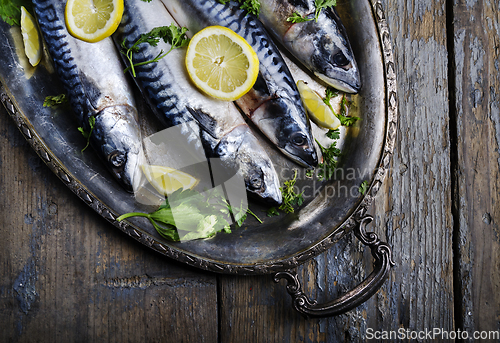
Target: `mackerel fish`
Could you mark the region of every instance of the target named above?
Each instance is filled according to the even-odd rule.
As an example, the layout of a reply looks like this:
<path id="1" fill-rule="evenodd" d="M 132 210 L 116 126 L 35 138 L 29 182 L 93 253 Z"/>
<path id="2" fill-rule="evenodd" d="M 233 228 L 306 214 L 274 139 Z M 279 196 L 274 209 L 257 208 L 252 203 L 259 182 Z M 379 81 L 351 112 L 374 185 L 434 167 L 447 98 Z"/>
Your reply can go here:
<path id="1" fill-rule="evenodd" d="M 186 130 L 185 135 L 191 143 L 194 136 L 201 138 L 207 157 L 218 157 L 223 165 L 230 169 L 237 170 L 243 178 L 248 192 L 269 203 L 279 204 L 282 200 L 278 176 L 268 155 L 244 120 L 234 103 L 215 99 L 204 95 L 191 83 L 184 64 L 186 49 L 174 49 L 168 55 L 157 62 L 135 67 L 136 75 L 135 81 L 150 104 L 152 109 L 166 127 L 177 125 Z M 141 35 L 149 32 L 154 28 L 175 23 L 162 3 L 158 0 L 153 0 L 148 3 L 141 0 L 127 0 L 121 25 L 113 36 L 116 44 L 131 47 Z M 135 64 L 151 60 L 163 51 L 168 51 L 171 47 L 162 40 L 156 47 L 144 43 L 138 45 L 139 51 L 133 54 L 133 60 Z"/>
<path id="2" fill-rule="evenodd" d="M 235 102 L 238 106 L 264 135 L 282 152 L 293 161 L 305 167 L 312 167 L 318 164 L 318 160 L 310 125 L 297 88 L 285 62 L 280 53 L 265 29 L 257 18 L 240 9 L 236 3 L 222 4 L 214 0 L 161 0 L 179 26 L 187 27 L 193 34 L 207 26 L 216 25 L 224 26 L 231 29 L 244 38 L 252 47 L 257 54 L 260 62 L 258 78 L 253 88 L 245 95 Z"/>
<path id="3" fill-rule="evenodd" d="M 133 92 L 124 74 L 119 54 L 110 38 L 103 40 L 98 43 L 87 43 L 71 36 L 66 29 L 64 13 L 65 9 L 65 2 L 56 0 L 33 0 L 34 8 L 44 38 L 53 61 L 54 66 L 67 94 L 78 125 L 83 128 L 85 132 L 90 132 L 90 144 L 119 183 L 129 192 L 134 192 L 139 185 L 141 176 L 140 166 L 143 160 L 142 139 Z M 91 117 L 96 119 L 92 129 L 90 122 Z"/>
<path id="4" fill-rule="evenodd" d="M 276 40 L 282 44 L 297 60 L 324 82 L 342 91 L 350 93 L 357 93 L 361 87 L 360 73 L 345 29 L 336 10 L 331 7 L 321 10 L 317 22 L 314 18 L 316 9 L 314 0 L 260 0 L 261 6 L 259 18 Z M 311 20 L 305 22 L 295 23 L 287 21 L 295 12 Z"/>

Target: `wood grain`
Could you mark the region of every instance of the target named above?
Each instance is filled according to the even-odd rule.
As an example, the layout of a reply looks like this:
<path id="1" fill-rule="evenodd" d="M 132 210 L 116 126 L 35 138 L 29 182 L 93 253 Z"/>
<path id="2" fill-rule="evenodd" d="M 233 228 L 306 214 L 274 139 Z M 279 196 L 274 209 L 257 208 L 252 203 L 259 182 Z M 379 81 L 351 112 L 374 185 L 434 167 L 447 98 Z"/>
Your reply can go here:
<path id="1" fill-rule="evenodd" d="M 0 187 L 1 191 L 0 204 L 0 252 L 0 342 L 86 342 L 97 341 L 120 342 L 160 341 L 197 342 L 213 342 L 217 340 L 217 289 L 215 276 L 174 263 L 152 252 L 118 231 L 84 204 L 48 169 L 33 151 L 2 107 L 0 111 Z"/>
<path id="2" fill-rule="evenodd" d="M 378 296 L 370 301 L 369 327 L 421 331 L 439 328 L 449 331 L 454 330 L 453 275 L 453 257 L 452 248 L 453 220 L 451 212 L 451 186 L 448 87 L 448 60 L 446 28 L 446 1 L 386 1 L 385 5 L 388 10 L 388 20 L 395 48 L 400 112 L 398 143 L 394 157 L 392 174 L 385 184 L 386 191 L 380 193 L 385 198 L 374 202 L 374 210 L 377 222 L 393 248 L 396 264 L 388 283 L 382 289 Z"/>
<path id="3" fill-rule="evenodd" d="M 459 263 L 457 267 L 460 310 L 459 317 L 461 327 L 471 333 L 475 330 L 484 331 L 500 331 L 500 180 L 500 38 L 500 9 L 498 1 L 453 1 L 453 37 L 454 125 L 457 150 L 454 166 L 455 190 L 454 194 L 455 210 L 457 218 L 457 237 L 456 246 Z"/>
<path id="4" fill-rule="evenodd" d="M 471 335 L 474 330 L 500 331 L 500 150 L 500 23 L 498 2 L 487 0 L 383 0 L 395 55 L 400 113 L 397 144 L 390 171 L 370 210 L 375 219 L 369 227 L 392 247 L 396 264 L 382 289 L 367 302 L 346 314 L 332 318 L 306 319 L 294 311 L 284 283 L 275 284 L 272 275 L 246 277 L 210 274 L 181 265 L 156 254 L 121 233 L 84 205 L 46 167 L 31 149 L 4 110 L 0 109 L 0 325 L 0 342 L 49 342 L 87 341 L 120 342 L 368 342 L 370 330 L 417 332 L 439 328 L 449 331 L 465 330 Z M 297 268 L 308 297 L 325 303 L 352 288 L 370 273 L 373 261 L 369 251 L 352 235 L 348 235 L 331 249 Z"/>
<path id="5" fill-rule="evenodd" d="M 289 341 L 324 342 L 351 342 L 368 341 L 367 329 L 393 331 L 400 329 L 418 331 L 438 327 L 449 331 L 454 329 L 452 237 L 450 149 L 448 90 L 448 62 L 445 1 L 384 1 L 396 59 L 400 113 L 398 140 L 391 173 L 375 200 L 372 212 L 376 219 L 371 228 L 393 248 L 396 264 L 385 286 L 371 300 L 345 315 L 333 318 L 305 320 L 292 313 L 278 316 L 272 306 L 251 307 L 241 312 L 249 298 L 242 295 L 250 286 L 249 281 L 232 278 L 222 280 L 223 292 L 238 294 L 224 307 L 220 317 L 225 319 L 224 308 L 228 312 L 227 316 L 234 322 L 240 322 L 242 318 L 257 318 L 262 315 L 273 319 L 274 325 L 284 329 L 282 335 L 272 331 L 270 336 L 263 327 L 255 327 L 255 338 L 267 337 L 266 342 Z M 355 286 L 371 271 L 372 257 L 355 238 L 349 236 L 328 251 L 300 268 L 299 272 L 311 298 L 323 302 L 330 300 Z M 270 299 L 281 299 L 287 296 L 284 289 L 269 288 L 264 282 L 258 282 L 259 298 L 264 303 Z M 238 330 L 220 329 L 224 341 L 232 341 L 238 334 Z M 281 300 L 285 305 L 291 307 L 291 300 Z"/>

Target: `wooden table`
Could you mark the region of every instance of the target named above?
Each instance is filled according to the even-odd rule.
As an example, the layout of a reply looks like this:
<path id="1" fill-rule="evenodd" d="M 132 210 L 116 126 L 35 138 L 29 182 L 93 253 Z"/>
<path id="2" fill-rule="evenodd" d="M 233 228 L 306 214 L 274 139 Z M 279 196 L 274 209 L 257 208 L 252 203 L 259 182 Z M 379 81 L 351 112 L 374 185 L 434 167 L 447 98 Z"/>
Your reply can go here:
<path id="1" fill-rule="evenodd" d="M 466 332 L 471 343 L 475 330 L 499 334 L 500 327 L 500 10 L 498 1 L 437 1 L 382 0 L 387 15 L 397 67 L 400 116 L 397 142 L 391 170 L 371 209 L 375 224 L 373 229 L 392 247 L 396 264 L 384 286 L 369 301 L 344 315 L 330 318 L 306 319 L 295 312 L 283 283 L 275 285 L 271 275 L 250 277 L 217 275 L 186 267 L 156 254 L 118 231 L 86 206 L 57 179 L 32 150 L 2 107 L 0 116 L 0 341 L 5 342 L 142 342 L 349 342 L 376 341 L 383 335 L 422 336 L 427 341 L 426 331 L 441 329 L 459 338 Z M 310 298 L 326 301 L 351 288 L 363 279 L 372 269 L 372 256 L 353 235 L 348 235 L 340 243 L 297 269 Z"/>

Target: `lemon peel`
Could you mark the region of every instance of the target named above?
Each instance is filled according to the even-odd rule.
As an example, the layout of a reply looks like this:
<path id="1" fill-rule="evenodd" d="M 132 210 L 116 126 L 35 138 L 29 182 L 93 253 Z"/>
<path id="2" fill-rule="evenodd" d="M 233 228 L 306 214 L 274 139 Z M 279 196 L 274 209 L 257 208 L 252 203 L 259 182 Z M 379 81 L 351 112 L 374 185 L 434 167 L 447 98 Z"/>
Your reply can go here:
<path id="1" fill-rule="evenodd" d="M 166 196 L 181 188 L 186 189 L 191 189 L 199 183 L 199 180 L 184 172 L 169 167 L 154 165 L 142 165 L 141 168 L 149 183 L 162 195 Z"/>
<path id="2" fill-rule="evenodd" d="M 68 32 L 76 38 L 92 43 L 97 42 L 109 36 L 115 32 L 121 20 L 124 9 L 124 0 L 68 0 L 65 9 L 65 20 Z"/>
<path id="3" fill-rule="evenodd" d="M 38 65 L 41 60 L 42 55 L 41 42 L 35 18 L 22 6 L 21 9 L 21 33 L 23 38 L 24 48 L 25 53 L 28 59 L 30 64 L 34 67 Z"/>
<path id="4" fill-rule="evenodd" d="M 297 80 L 297 86 L 305 108 L 308 114 L 310 119 L 319 126 L 329 129 L 334 130 L 338 128 L 341 124 L 340 120 L 337 117 L 332 111 L 329 106 L 324 103 L 323 99 L 302 80 Z"/>
<path id="5" fill-rule="evenodd" d="M 259 72 L 259 61 L 256 53 L 243 37 L 228 28 L 220 26 L 209 26 L 195 34 L 191 39 L 187 49 L 186 58 L 186 67 L 189 75 L 194 84 L 206 94 L 218 99 L 232 101 L 236 100 L 248 92 L 254 85 Z"/>

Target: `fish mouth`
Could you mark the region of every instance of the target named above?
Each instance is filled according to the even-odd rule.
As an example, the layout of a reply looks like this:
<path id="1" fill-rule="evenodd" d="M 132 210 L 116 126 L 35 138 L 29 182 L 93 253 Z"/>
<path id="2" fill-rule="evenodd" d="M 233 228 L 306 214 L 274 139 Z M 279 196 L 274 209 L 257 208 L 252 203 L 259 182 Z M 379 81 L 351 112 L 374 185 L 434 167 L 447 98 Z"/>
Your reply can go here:
<path id="1" fill-rule="evenodd" d="M 282 201 L 282 197 L 279 179 L 275 169 L 267 153 L 262 147 L 257 139 L 253 134 L 248 126 L 244 125 L 239 125 L 226 135 L 223 140 L 219 143 L 219 150 L 218 155 L 233 166 L 243 178 L 247 192 L 253 197 L 268 204 L 279 205 Z M 224 149 L 228 153 L 221 153 Z"/>
<path id="2" fill-rule="evenodd" d="M 312 168 L 317 166 L 318 162 L 318 157 L 316 151 L 310 147 L 302 149 L 296 149 L 296 147 L 291 144 L 289 144 L 281 151 L 285 154 L 297 163 L 304 167 L 308 168 Z"/>
<path id="3" fill-rule="evenodd" d="M 320 26 L 313 21 L 293 24 L 285 34 L 283 38 L 284 44 L 296 58 L 317 77 L 327 84 L 339 90 L 349 93 L 358 93 L 361 88 L 361 80 L 359 70 L 344 28 L 338 28 L 338 30 L 334 30 L 328 27 Z"/>
<path id="4" fill-rule="evenodd" d="M 359 92 L 361 88 L 361 83 L 358 78 L 358 80 L 354 80 L 353 82 L 349 82 L 343 81 L 338 78 L 333 78 L 321 73 L 315 72 L 315 76 L 329 85 L 341 91 L 352 94 L 355 94 Z"/>
<path id="5" fill-rule="evenodd" d="M 343 92 L 354 94 L 359 92 L 362 84 L 359 70 L 356 62 L 352 56 L 346 53 L 346 55 L 340 51 L 333 55 L 313 55 L 311 59 L 312 64 L 314 67 L 314 75 L 327 84 Z M 336 62 L 336 59 L 341 60 Z M 338 58 L 339 55 L 343 57 Z"/>
<path id="6" fill-rule="evenodd" d="M 304 114 L 304 121 L 300 120 L 300 114 L 299 105 L 295 104 L 292 100 L 284 98 L 272 98 L 265 101 L 256 108 L 251 117 L 252 120 L 264 134 L 282 153 L 293 161 L 305 167 L 312 167 L 318 164 L 318 158 L 313 143 L 308 120 L 305 114 L 305 110 L 302 110 Z"/>
<path id="7" fill-rule="evenodd" d="M 114 106 L 105 108 L 97 114 L 94 127 L 91 135 L 92 145 L 98 148 L 108 170 L 112 173 L 114 177 L 127 192 L 134 193 L 139 187 L 141 179 L 141 173 L 140 166 L 144 160 L 144 153 L 142 147 L 142 140 L 138 125 L 131 125 L 135 120 L 135 112 L 129 106 Z"/>
<path id="8" fill-rule="evenodd" d="M 129 152 L 127 155 L 127 164 L 125 169 L 123 172 L 119 173 L 119 177 L 123 180 L 124 188 L 129 192 L 135 194 L 138 190 L 141 184 L 142 176 L 141 165 L 143 165 L 145 160 L 144 155 L 142 150 L 140 150 L 139 153 L 135 153 Z"/>
<path id="9" fill-rule="evenodd" d="M 108 166 L 115 179 L 119 182 L 126 191 L 130 193 L 135 193 L 139 187 L 141 178 L 140 159 L 139 154 L 115 151 L 108 156 Z"/>
<path id="10" fill-rule="evenodd" d="M 282 194 L 280 190 L 280 186 L 279 181 L 275 175 L 274 169 L 271 173 L 265 169 L 268 169 L 264 166 L 259 173 L 260 179 L 245 178 L 246 188 L 250 195 L 254 197 L 268 205 L 275 206 L 282 204 Z M 257 183 L 263 183 L 257 187 L 255 187 L 255 182 L 257 179 Z"/>

